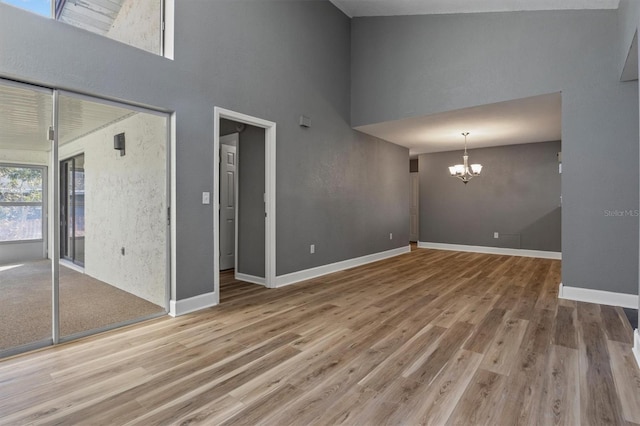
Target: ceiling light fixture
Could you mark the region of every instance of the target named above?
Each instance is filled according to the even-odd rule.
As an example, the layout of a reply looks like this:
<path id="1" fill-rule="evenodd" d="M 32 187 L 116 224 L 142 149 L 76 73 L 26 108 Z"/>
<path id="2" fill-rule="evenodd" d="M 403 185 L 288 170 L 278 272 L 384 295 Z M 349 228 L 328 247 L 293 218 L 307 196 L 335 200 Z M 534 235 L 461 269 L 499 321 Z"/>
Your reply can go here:
<path id="1" fill-rule="evenodd" d="M 460 178 L 463 182 L 465 184 L 474 177 L 479 176 L 481 172 L 482 168 L 482 164 L 471 164 L 470 167 L 468 163 L 467 144 L 467 137 L 469 134 L 469 132 L 463 132 L 462 134 L 465 139 L 465 148 L 463 158 L 463 164 L 459 164 L 449 167 L 449 170 L 452 177 Z"/>

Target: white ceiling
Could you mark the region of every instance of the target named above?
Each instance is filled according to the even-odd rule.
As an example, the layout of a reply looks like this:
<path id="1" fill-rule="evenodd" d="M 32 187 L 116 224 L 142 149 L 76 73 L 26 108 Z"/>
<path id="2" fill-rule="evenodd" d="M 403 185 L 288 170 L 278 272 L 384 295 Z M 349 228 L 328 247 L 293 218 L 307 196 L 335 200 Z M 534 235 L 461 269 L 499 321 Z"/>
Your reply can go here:
<path id="1" fill-rule="evenodd" d="M 48 127 L 52 124 L 52 94 L 46 90 L 34 90 L 12 85 L 0 84 L 0 148 L 26 150 L 47 151 L 51 148 L 47 138 Z M 121 120 L 133 114 L 131 110 L 114 106 L 66 96 L 60 96 L 59 143 L 62 145 L 110 124 Z"/>
<path id="2" fill-rule="evenodd" d="M 419 154 L 462 149 L 464 141 L 461 132 L 469 132 L 468 145 L 470 149 L 474 148 L 561 140 L 561 93 L 554 93 L 520 99 L 473 107 L 436 114 L 356 127 L 360 131 L 408 148 L 412 157 Z"/>
<path id="3" fill-rule="evenodd" d="M 329 0 L 347 15 L 351 17 L 438 14 L 467 13 L 496 12 L 517 11 L 583 9 L 618 9 L 619 0 Z"/>
<path id="4" fill-rule="evenodd" d="M 27 90 L 10 86 L 0 85 L 0 148 L 9 149 L 19 149 L 48 150 L 47 131 L 52 122 L 52 98 L 50 92 L 43 91 Z"/>

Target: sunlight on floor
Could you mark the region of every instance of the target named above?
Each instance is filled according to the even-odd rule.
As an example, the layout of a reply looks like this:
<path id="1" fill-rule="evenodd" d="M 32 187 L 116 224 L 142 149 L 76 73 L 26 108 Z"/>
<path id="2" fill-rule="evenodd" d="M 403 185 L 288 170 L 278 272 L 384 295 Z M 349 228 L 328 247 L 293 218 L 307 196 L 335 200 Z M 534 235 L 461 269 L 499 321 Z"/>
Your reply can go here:
<path id="1" fill-rule="evenodd" d="M 16 264 L 14 265 L 0 266 L 0 272 L 16 268 L 24 266 L 23 264 Z"/>

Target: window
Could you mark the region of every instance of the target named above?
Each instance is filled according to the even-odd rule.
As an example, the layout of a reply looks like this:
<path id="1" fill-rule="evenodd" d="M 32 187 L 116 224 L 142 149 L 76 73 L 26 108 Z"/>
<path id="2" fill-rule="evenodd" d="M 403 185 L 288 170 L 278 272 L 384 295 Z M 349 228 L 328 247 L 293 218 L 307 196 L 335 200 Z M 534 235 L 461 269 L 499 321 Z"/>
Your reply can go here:
<path id="1" fill-rule="evenodd" d="M 165 5 L 163 0 L 22 0 L 0 0 L 2 2 L 75 26 L 159 55 L 164 55 L 164 23 Z"/>
<path id="2" fill-rule="evenodd" d="M 0 165 L 0 242 L 39 240 L 43 239 L 44 178 L 44 169 L 39 167 Z"/>

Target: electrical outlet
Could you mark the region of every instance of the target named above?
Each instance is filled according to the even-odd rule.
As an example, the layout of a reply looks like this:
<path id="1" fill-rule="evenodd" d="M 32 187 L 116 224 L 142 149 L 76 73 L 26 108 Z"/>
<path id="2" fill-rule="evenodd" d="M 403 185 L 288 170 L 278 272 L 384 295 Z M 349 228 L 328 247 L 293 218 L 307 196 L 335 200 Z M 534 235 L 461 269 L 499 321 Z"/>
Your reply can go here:
<path id="1" fill-rule="evenodd" d="M 498 239 L 499 237 L 499 232 L 494 232 L 493 237 L 494 239 Z"/>
<path id="2" fill-rule="evenodd" d="M 210 204 L 210 193 L 208 192 L 203 192 L 202 195 L 202 204 L 206 205 Z"/>
<path id="3" fill-rule="evenodd" d="M 391 232 L 389 235 L 389 239 L 392 240 L 393 239 L 393 235 Z"/>
<path id="4" fill-rule="evenodd" d="M 316 245 L 312 244 L 310 246 L 310 254 L 314 254 L 315 252 L 315 246 Z"/>

